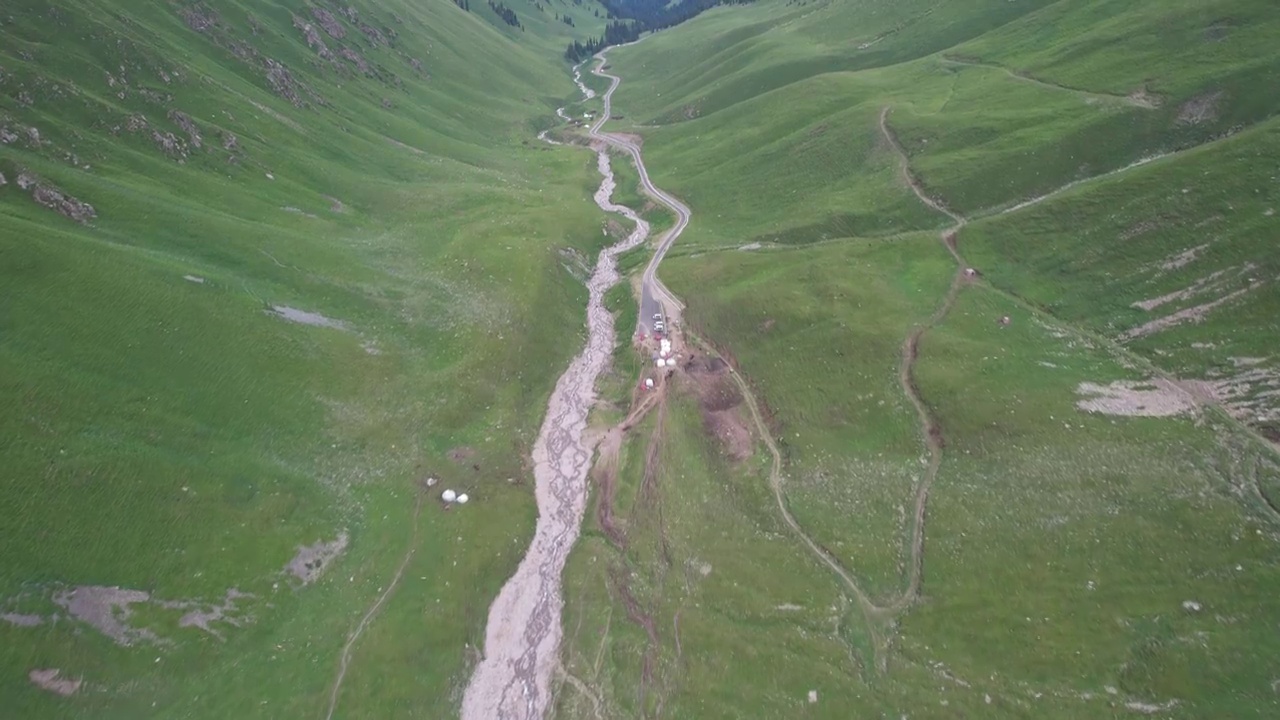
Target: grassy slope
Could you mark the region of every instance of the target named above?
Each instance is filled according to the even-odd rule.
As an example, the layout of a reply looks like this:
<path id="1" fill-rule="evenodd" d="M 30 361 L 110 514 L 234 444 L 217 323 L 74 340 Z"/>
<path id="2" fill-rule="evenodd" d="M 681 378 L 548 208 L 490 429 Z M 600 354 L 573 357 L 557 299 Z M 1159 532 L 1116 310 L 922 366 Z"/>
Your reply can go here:
<path id="1" fill-rule="evenodd" d="M 331 51 L 351 48 L 372 64 L 378 77 L 363 77 L 350 62 L 318 60 L 289 16 L 309 13 L 304 3 L 213 3 L 218 27 L 198 35 L 168 2 L 7 3 L 0 33 L 0 123 L 22 135 L 0 150 L 0 336 L 0 505 L 6 553 L 0 572 L 3 610 L 50 615 L 50 594 L 65 586 L 108 585 L 145 590 L 164 600 L 218 601 L 231 586 L 256 595 L 238 607 L 253 620 L 240 628 L 216 624 L 225 641 L 176 624 L 180 611 L 135 605 L 133 621 L 155 628 L 173 644 L 122 648 L 72 621 L 26 629 L 0 621 L 0 693 L 8 714 L 24 717 L 293 717 L 323 714 L 342 643 L 413 543 L 416 552 L 400 588 L 356 648 L 338 716 L 450 716 L 482 632 L 487 602 L 514 565 L 535 513 L 524 462 L 554 377 L 574 349 L 585 292 L 560 266 L 559 248 L 597 249 L 600 218 L 588 197 L 597 178 L 587 155 L 547 150 L 532 139 L 561 98 L 575 93 L 556 58 L 564 42 L 599 31 L 590 9 L 562 2 L 547 7 L 576 18 L 577 30 L 523 7 L 524 34 L 502 25 L 483 4 L 467 14 L 451 3 L 364 2 L 355 7 L 383 39 L 375 44 L 344 17 L 345 39 L 318 32 Z M 281 570 L 297 548 L 346 529 L 351 547 L 317 586 L 296 590 Z M 96 207 L 97 220 L 79 226 L 33 203 L 14 181 L 24 167 Z M 412 536 L 415 481 L 430 473 L 469 491 L 476 500 L 464 513 L 444 513 L 429 500 Z M 120 129 L 132 113 L 189 143 L 183 163 L 163 155 L 147 134 Z M 32 687 L 27 671 L 54 666 L 86 683 L 78 695 L 63 699 Z M 262 56 L 284 63 L 309 107 L 297 108 L 269 89 Z M 349 331 L 292 324 L 263 312 L 268 303 L 288 305 L 342 320 Z M 173 109 L 193 116 L 204 138 L 198 150 L 166 115 Z M 476 451 L 463 465 L 446 460 L 445 451 L 464 445 Z M 234 40 L 260 54 L 243 62 L 228 49 Z M 28 141 L 26 127 L 37 127 L 43 145 Z"/>
<path id="2" fill-rule="evenodd" d="M 681 670 L 668 673 L 666 716 L 736 716 L 1089 717 L 1126 715 L 1149 703 L 1169 717 L 1266 717 L 1272 709 L 1275 648 L 1268 629 L 1275 619 L 1277 518 L 1257 494 L 1280 489 L 1276 455 L 1253 434 L 1272 432 L 1277 390 L 1274 141 L 1276 49 L 1267 40 L 1280 22 L 1270 3 L 972 2 L 921 13 L 908 2 L 766 3 L 717 10 L 609 56 L 624 82 L 615 99 L 619 128 L 643 134 L 650 174 L 693 207 L 694 221 L 661 274 L 689 306 L 685 320 L 733 356 L 769 408 L 786 457 L 786 500 L 797 520 L 879 600 L 902 589 L 906 516 L 925 447 L 896 377 L 902 338 L 936 308 L 954 266 L 932 232 L 947 221 L 914 199 L 876 125 L 882 107 L 925 191 L 977 221 L 959 234 L 960 252 L 985 275 L 922 340 L 915 379 L 948 444 L 928 505 L 922 599 L 896 620 L 892 650 L 878 655 L 860 638 L 869 626 L 855 610 L 848 625 L 816 630 L 801 619 L 720 613 L 699 638 L 680 633 Z M 1245 427 L 1210 409 L 1194 419 L 1115 418 L 1077 411 L 1077 383 L 1149 378 L 1153 367 L 1210 383 L 1220 396 L 1243 387 Z M 777 521 L 762 477 L 699 460 L 688 450 L 671 462 L 703 465 L 659 487 L 671 499 L 716 477 L 752 496 L 703 519 L 705 536 L 668 536 L 667 554 L 687 558 L 727 542 L 751 558 L 757 523 Z M 791 565 L 726 569 L 725 586 L 692 596 L 686 586 L 652 590 L 666 617 L 733 603 L 738 587 L 769 595 L 797 581 L 783 575 L 814 563 L 781 527 L 770 546 L 788 548 Z M 566 656 L 585 683 L 623 717 L 643 714 L 634 702 L 642 668 L 600 652 L 599 632 L 580 631 Z M 591 588 L 565 620 L 602 623 L 601 547 L 586 544 L 567 581 Z M 1205 313 L 1204 319 L 1117 345 L 1128 329 L 1251 286 L 1255 288 Z M 837 645 L 810 648 L 807 660 L 765 650 L 819 635 Z M 624 564 L 638 577 L 655 576 L 665 562 L 638 553 Z M 1209 286 L 1148 311 L 1129 305 L 1187 288 Z M 566 689 L 565 716 L 591 716 L 591 702 Z M 697 682 L 704 657 L 733 659 L 716 667 L 721 682 Z M 661 508 L 668 530 L 695 509 L 670 501 Z M 676 630 L 659 621 L 660 656 L 675 654 Z M 1001 212 L 1080 180 L 1085 181 L 1028 208 Z M 1091 181 L 1161 152 L 1174 157 Z M 812 669 L 809 682 L 779 672 L 792 666 Z M 833 666 L 845 677 L 833 688 L 821 682 Z M 1189 265 L 1160 267 L 1198 247 Z M 798 602 L 807 614 L 832 602 Z M 613 628 L 623 610 L 614 592 Z"/>

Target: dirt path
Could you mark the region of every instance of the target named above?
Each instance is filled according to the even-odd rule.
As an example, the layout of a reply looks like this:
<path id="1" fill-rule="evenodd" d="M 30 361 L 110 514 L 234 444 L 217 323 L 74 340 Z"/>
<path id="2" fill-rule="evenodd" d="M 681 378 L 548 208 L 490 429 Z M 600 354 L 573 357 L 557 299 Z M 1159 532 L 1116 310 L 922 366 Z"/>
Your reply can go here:
<path id="1" fill-rule="evenodd" d="M 650 227 L 630 209 L 613 203 L 610 198 L 615 185 L 608 154 L 601 148 L 596 152 L 602 182 L 594 200 L 606 212 L 622 214 L 635 223 L 635 229 L 622 241 L 602 251 L 588 283 L 589 299 L 587 310 L 588 339 L 585 347 L 557 382 L 533 452 L 538 518 L 533 541 L 516 571 L 501 590 L 489 611 L 483 657 L 466 688 L 461 713 L 463 720 L 536 720 L 544 717 L 548 709 L 552 676 L 559 662 L 562 608 L 561 577 L 568 554 L 577 538 L 586 508 L 587 486 L 592 450 L 584 435 L 588 414 L 595 400 L 595 381 L 612 356 L 615 338 L 613 317 L 603 305 L 604 293 L 619 280 L 616 256 L 646 241 Z"/>
<path id="2" fill-rule="evenodd" d="M 1120 103 L 1144 109 L 1157 109 L 1160 105 L 1159 98 L 1140 91 L 1125 95 L 1089 91 L 1041 80 L 1026 74 L 1020 73 L 998 64 L 983 62 L 975 59 L 950 56 L 944 56 L 942 62 L 948 64 L 989 69 L 1001 72 L 1015 80 L 1057 91 L 1070 93 L 1082 97 L 1087 101 Z"/>
<path id="3" fill-rule="evenodd" d="M 918 358 L 920 340 L 928 330 L 941 322 L 952 308 L 966 280 L 964 271 L 967 266 L 957 246 L 958 235 L 967 223 L 966 219 L 926 193 L 918 180 L 911 172 L 907 155 L 888 125 L 889 107 L 884 107 L 878 119 L 882 135 L 898 156 L 900 170 L 906 183 L 921 202 L 948 217 L 954 223 L 939 236 L 957 264 L 955 275 L 945 295 L 934 312 L 924 324 L 914 329 L 903 343 L 899 369 L 899 383 L 916 412 L 929 457 L 925 471 L 917 486 L 913 507 L 909 576 L 903 593 L 885 607 L 895 611 L 903 610 L 912 604 L 918 596 L 923 574 L 923 558 L 928 495 L 942 462 L 945 438 L 940 424 L 923 400 L 914 375 L 915 364 Z"/>
<path id="4" fill-rule="evenodd" d="M 340 654 L 338 672 L 331 689 L 329 706 L 326 715 L 326 720 L 331 720 L 336 709 L 342 685 L 349 668 L 352 651 L 357 641 L 398 585 L 417 548 L 418 525 L 425 494 L 418 489 L 413 513 L 411 537 L 408 547 L 391 581 L 365 614 L 349 637 Z"/>

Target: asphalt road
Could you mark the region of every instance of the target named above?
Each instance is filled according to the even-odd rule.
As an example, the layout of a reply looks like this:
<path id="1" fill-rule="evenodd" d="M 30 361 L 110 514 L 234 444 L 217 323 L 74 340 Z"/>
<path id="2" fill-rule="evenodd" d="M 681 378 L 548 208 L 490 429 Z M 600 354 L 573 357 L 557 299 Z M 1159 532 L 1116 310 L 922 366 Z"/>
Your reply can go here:
<path id="1" fill-rule="evenodd" d="M 603 70 L 606 60 L 607 49 L 596 55 L 597 64 L 591 73 L 611 80 L 610 88 L 603 94 L 603 112 L 590 128 L 590 136 L 623 150 L 630 155 L 639 173 L 643 190 L 654 200 L 670 209 L 676 216 L 676 223 L 659 238 L 657 248 L 644 270 L 642 277 L 638 329 L 651 334 L 654 314 L 661 311 L 667 318 L 668 326 L 677 319 L 684 305 L 675 295 L 670 292 L 657 276 L 657 270 L 666 253 L 687 226 L 692 212 L 683 202 L 658 188 L 652 183 L 642 158 L 640 147 L 628 138 L 600 131 L 611 115 L 611 103 L 612 95 L 621 82 L 620 78 Z"/>

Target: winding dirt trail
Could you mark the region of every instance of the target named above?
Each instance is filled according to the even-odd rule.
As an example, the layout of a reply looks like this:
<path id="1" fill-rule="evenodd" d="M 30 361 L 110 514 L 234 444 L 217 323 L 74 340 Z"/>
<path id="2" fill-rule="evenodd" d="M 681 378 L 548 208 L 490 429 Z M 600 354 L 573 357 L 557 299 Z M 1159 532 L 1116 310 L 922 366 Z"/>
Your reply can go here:
<path id="1" fill-rule="evenodd" d="M 595 400 L 595 381 L 610 359 L 615 341 L 614 318 L 603 305 L 604 293 L 619 280 L 616 256 L 643 243 L 649 235 L 649 225 L 630 209 L 610 201 L 615 184 L 608 153 L 599 148 L 597 158 L 602 181 L 594 199 L 604 211 L 625 215 L 636 227 L 625 239 L 601 252 L 588 284 L 589 296 L 587 311 L 588 339 L 584 348 L 560 378 L 550 398 L 548 411 L 533 450 L 538 518 L 533 541 L 513 576 L 506 582 L 489 611 L 483 657 L 466 688 L 461 711 L 462 720 L 538 720 L 546 716 L 551 694 L 551 679 L 559 663 L 562 606 L 561 581 L 566 559 L 577 538 L 585 511 L 592 448 L 584 436 L 588 414 Z"/>
<path id="2" fill-rule="evenodd" d="M 927 331 L 942 321 L 952 308 L 966 280 L 964 271 L 967 266 L 958 248 L 957 236 L 967 223 L 966 219 L 926 193 L 917 178 L 911 173 L 908 157 L 888 124 L 889 107 L 884 107 L 879 116 L 879 130 L 898 156 L 901 175 L 922 204 L 948 217 L 954 224 L 942 232 L 940 238 L 957 265 L 951 284 L 939 305 L 925 323 L 913 329 L 903 343 L 899 368 L 899 383 L 916 412 L 929 457 L 925 471 L 917 485 L 913 508 L 909 574 L 903 593 L 885 608 L 897 611 L 903 610 L 912 604 L 918 596 L 923 574 L 923 556 L 928 495 L 942 462 L 945 440 L 940 424 L 923 400 L 914 375 L 915 364 L 919 353 L 919 342 Z"/>
<path id="3" fill-rule="evenodd" d="M 381 608 L 397 587 L 409 563 L 416 552 L 419 520 L 425 494 L 418 490 L 412 517 L 412 529 L 408 547 L 391 581 L 367 611 L 349 637 L 340 654 L 338 672 L 331 689 L 329 704 L 325 720 L 331 720 L 336 710 L 341 689 L 350 664 L 351 654 L 356 643 Z"/>

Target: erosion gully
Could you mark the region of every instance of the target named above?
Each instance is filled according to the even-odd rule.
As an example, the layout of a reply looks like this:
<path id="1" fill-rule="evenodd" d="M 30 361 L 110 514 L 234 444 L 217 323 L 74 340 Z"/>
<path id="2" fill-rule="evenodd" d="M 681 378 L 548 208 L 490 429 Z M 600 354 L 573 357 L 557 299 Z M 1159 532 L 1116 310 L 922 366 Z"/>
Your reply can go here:
<path id="1" fill-rule="evenodd" d="M 604 110 L 600 121 L 590 129 L 602 182 L 593 199 L 605 212 L 621 214 L 634 224 L 634 230 L 624 239 L 601 252 L 588 283 L 587 344 L 556 383 L 541 430 L 533 448 L 536 500 L 539 514 L 532 542 L 514 575 L 504 585 L 489 611 L 483 656 L 466 689 L 461 710 L 462 720 L 539 720 L 546 715 L 551 697 L 551 679 L 559 661 L 563 600 L 561 592 L 562 574 L 569 553 L 578 536 L 586 508 L 588 475 L 594 450 L 583 434 L 595 396 L 595 382 L 611 356 L 615 341 L 614 319 L 602 304 L 605 293 L 620 279 L 616 262 L 618 255 L 645 242 L 651 228 L 633 209 L 611 202 L 615 182 L 606 145 L 623 146 L 627 141 L 598 132 L 601 124 L 609 116 L 611 95 L 619 83 L 616 78 L 604 96 Z M 575 67 L 574 79 L 585 98 L 594 97 Z M 638 149 L 631 153 L 644 176 Z M 603 53 L 597 56 L 597 74 L 605 62 Z M 677 231 L 663 239 L 668 247 Z M 679 204 L 677 214 L 687 214 L 687 208 Z M 538 137 L 556 144 L 543 133 Z M 556 114 L 566 117 L 562 107 Z"/>

